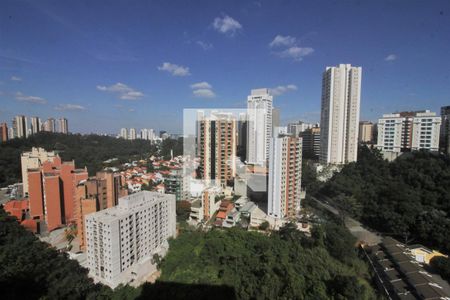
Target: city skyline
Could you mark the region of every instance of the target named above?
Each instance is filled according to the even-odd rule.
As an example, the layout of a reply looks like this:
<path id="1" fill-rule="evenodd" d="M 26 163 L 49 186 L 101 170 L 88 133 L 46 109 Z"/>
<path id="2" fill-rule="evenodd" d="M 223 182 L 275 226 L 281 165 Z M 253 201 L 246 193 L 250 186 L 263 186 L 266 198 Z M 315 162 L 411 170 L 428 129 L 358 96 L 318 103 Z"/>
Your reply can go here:
<path id="1" fill-rule="evenodd" d="M 139 1 L 132 5 L 116 3 L 107 9 L 98 3 L 73 3 L 69 5 L 7 1 L 1 13 L 1 35 L 5 45 L 0 48 L 0 99 L 4 104 L 0 110 L 0 121 L 9 123 L 15 115 L 40 116 L 44 119 L 63 112 L 71 122 L 71 132 L 116 133 L 123 127 L 166 129 L 170 132 L 182 132 L 182 108 L 209 107 L 228 107 L 245 108 L 248 91 L 258 88 L 270 88 L 274 96 L 274 107 L 281 109 L 281 124 L 296 121 L 318 122 L 320 117 L 321 75 L 326 67 L 347 63 L 363 67 L 361 105 L 361 120 L 375 121 L 387 112 L 429 109 L 436 112 L 447 103 L 450 90 L 450 78 L 446 71 L 450 65 L 449 61 L 437 59 L 450 51 L 449 2 L 439 1 L 408 6 L 406 1 L 385 1 L 359 6 L 354 2 L 335 4 L 327 1 L 311 4 L 288 2 L 282 6 L 277 2 L 254 2 L 243 5 L 197 2 L 201 10 L 185 2 L 148 4 Z M 347 19 L 337 18 L 344 13 L 353 17 Z M 384 23 L 378 25 L 379 15 L 383 16 Z M 166 16 L 176 16 L 168 21 Z"/>

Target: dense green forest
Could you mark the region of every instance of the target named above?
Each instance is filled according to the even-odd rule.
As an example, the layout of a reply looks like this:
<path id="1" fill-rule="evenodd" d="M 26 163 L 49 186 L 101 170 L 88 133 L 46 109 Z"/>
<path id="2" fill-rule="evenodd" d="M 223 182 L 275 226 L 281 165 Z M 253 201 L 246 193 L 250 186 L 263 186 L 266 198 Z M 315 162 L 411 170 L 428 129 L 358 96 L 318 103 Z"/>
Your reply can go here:
<path id="1" fill-rule="evenodd" d="M 170 241 L 170 250 L 165 259 L 161 262 L 162 276 L 155 284 L 145 284 L 137 288 L 126 286 L 120 286 L 114 290 L 100 284 L 95 284 L 87 276 L 87 270 L 39 240 L 31 233 L 22 228 L 14 218 L 9 216 L 0 207 L 0 288 L 3 299 L 216 299 L 374 299 L 375 295 L 368 282 L 369 278 L 367 267 L 357 256 L 354 246 L 355 239 L 342 227 L 331 223 L 316 227 L 310 239 L 291 226 L 287 226 L 278 233 L 273 233 L 269 236 L 258 233 L 235 229 L 223 231 L 214 230 L 207 233 L 186 231 L 176 239 Z"/>
<path id="2" fill-rule="evenodd" d="M 69 260 L 64 254 L 61 254 L 44 243 L 40 242 L 33 234 L 26 231 L 23 227 L 19 225 L 15 218 L 6 215 L 5 211 L 1 207 L 0 212 L 0 287 L 3 299 L 37 299 L 42 297 L 46 297 L 50 299 L 78 299 L 85 298 L 89 295 L 111 292 L 101 286 L 94 284 L 87 276 L 87 270 L 80 267 L 76 261 Z"/>
<path id="3" fill-rule="evenodd" d="M 376 150 L 370 150 L 366 147 L 362 147 L 359 152 L 358 162 L 346 165 L 340 173 L 335 174 L 331 180 L 326 183 L 320 192 L 330 197 L 344 211 L 359 219 L 365 224 L 385 234 L 399 238 L 402 242 L 421 243 L 427 246 L 450 253 L 450 159 L 446 156 L 425 152 L 414 152 L 405 154 L 392 162 L 388 162 L 382 159 L 381 154 Z"/>
<path id="4" fill-rule="evenodd" d="M 104 300 L 111 299 L 115 300 L 138 299 L 210 299 L 210 295 L 215 295 L 213 299 L 234 299 L 234 289 L 224 286 L 194 285 L 188 285 L 172 282 L 158 282 L 154 284 L 145 284 L 136 289 L 130 286 L 120 286 L 113 290 L 101 284 L 95 284 L 87 275 L 88 271 L 80 266 L 77 262 L 68 258 L 66 254 L 58 252 L 45 243 L 41 242 L 31 233 L 27 231 L 20 225 L 15 218 L 7 215 L 0 205 L 0 290 L 2 299 L 100 299 Z"/>
<path id="5" fill-rule="evenodd" d="M 249 232 L 236 228 L 228 230 L 214 230 L 207 232 L 184 232 L 177 239 L 170 241 L 170 251 L 161 264 L 162 272 L 160 280 L 188 284 L 224 285 L 234 287 L 237 299 L 375 299 L 374 292 L 368 282 L 370 278 L 365 263 L 359 259 L 354 245 L 355 240 L 345 228 L 333 223 L 329 223 L 315 227 L 311 238 L 296 230 L 295 225 L 289 224 L 278 232 L 273 232 L 269 236 L 256 232 Z"/>
<path id="6" fill-rule="evenodd" d="M 127 162 L 131 160 L 145 158 L 150 154 L 159 154 L 167 158 L 170 157 L 170 150 L 173 149 L 175 155 L 182 154 L 182 140 L 177 140 L 167 139 L 158 147 L 145 140 L 137 140 L 131 141 L 107 136 L 91 135 L 69 134 L 62 134 L 42 132 L 25 139 L 14 139 L 0 145 L 0 187 L 17 182 L 21 180 L 20 161 L 21 152 L 28 151 L 33 147 L 41 147 L 49 151 L 53 150 L 57 151 L 63 160 L 70 160 L 74 159 L 77 167 L 87 167 L 91 176 L 105 166 L 103 162 L 111 158 L 118 158 L 117 163 Z"/>

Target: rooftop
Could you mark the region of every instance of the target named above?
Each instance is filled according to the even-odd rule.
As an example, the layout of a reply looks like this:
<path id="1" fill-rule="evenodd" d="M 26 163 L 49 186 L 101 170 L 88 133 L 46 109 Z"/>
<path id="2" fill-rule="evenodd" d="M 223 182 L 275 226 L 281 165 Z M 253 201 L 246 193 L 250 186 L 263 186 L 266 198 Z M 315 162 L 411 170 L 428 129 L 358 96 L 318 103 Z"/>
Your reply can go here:
<path id="1" fill-rule="evenodd" d="M 119 199 L 119 203 L 117 206 L 103 210 L 87 215 L 88 217 L 97 219 L 99 221 L 106 222 L 110 222 L 120 217 L 127 216 L 132 212 L 137 211 L 153 203 L 158 201 L 163 200 L 175 199 L 175 195 L 163 194 L 156 192 L 142 191 L 137 193 L 126 196 Z"/>

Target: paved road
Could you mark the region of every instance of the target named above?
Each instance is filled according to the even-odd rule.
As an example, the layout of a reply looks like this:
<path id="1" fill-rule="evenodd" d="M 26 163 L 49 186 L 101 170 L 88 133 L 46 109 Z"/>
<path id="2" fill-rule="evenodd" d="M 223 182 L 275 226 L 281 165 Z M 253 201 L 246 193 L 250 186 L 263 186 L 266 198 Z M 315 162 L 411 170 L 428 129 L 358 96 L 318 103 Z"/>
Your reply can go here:
<path id="1" fill-rule="evenodd" d="M 345 225 L 354 236 L 360 241 L 365 243 L 369 245 L 373 245 L 377 244 L 381 242 L 381 236 L 377 233 L 364 228 L 360 222 L 350 217 L 345 217 Z M 322 196 L 320 200 L 316 198 L 311 196 L 310 198 L 327 210 L 337 216 L 341 214 L 336 208 L 331 205 L 329 200 L 327 200 Z"/>

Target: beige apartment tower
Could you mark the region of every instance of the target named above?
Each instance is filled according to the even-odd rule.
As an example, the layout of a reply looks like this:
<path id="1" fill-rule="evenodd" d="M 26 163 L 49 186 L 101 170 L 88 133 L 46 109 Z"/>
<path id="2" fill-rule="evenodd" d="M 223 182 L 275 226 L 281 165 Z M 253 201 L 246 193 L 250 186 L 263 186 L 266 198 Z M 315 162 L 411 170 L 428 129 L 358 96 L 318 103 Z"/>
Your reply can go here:
<path id="1" fill-rule="evenodd" d="M 28 169 L 34 169 L 38 168 L 45 162 L 51 162 L 57 155 L 52 151 L 48 152 L 41 148 L 34 148 L 34 146 L 30 152 L 23 152 L 21 155 L 21 167 L 23 187 L 23 192 L 25 197 L 28 196 L 29 189 L 28 180 Z"/>
<path id="2" fill-rule="evenodd" d="M 274 131 L 274 135 L 271 139 L 270 148 L 269 171 L 268 198 L 268 215 L 274 218 L 294 218 L 300 209 L 301 177 L 302 155 L 302 138 L 294 136 L 288 133 L 286 127 L 276 127 Z"/>
<path id="3" fill-rule="evenodd" d="M 321 163 L 339 165 L 357 161 L 358 139 L 360 108 L 361 81 L 362 67 L 354 67 L 349 64 L 341 64 L 336 67 L 327 67 L 323 74 L 322 89 L 321 116 L 321 144 L 320 159 Z"/>
<path id="4" fill-rule="evenodd" d="M 68 134 L 68 120 L 65 118 L 61 118 L 58 120 L 59 128 L 59 133 Z"/>
<path id="5" fill-rule="evenodd" d="M 199 121 L 199 144 L 200 170 L 201 176 L 205 181 L 213 183 L 217 185 L 225 186 L 229 182 L 233 180 L 236 174 L 236 138 L 237 122 L 236 117 L 229 113 L 213 113 L 208 117 L 203 117 Z"/>
<path id="6" fill-rule="evenodd" d="M 365 121 L 361 121 L 359 124 L 359 139 L 358 137 L 359 142 L 364 143 L 372 143 L 373 141 L 373 134 L 374 124 L 371 122 Z"/>

